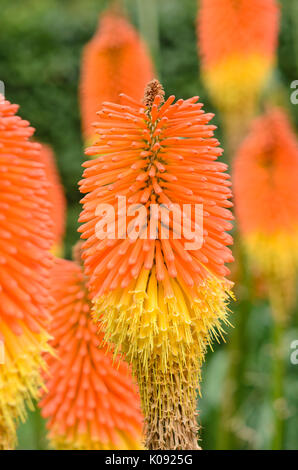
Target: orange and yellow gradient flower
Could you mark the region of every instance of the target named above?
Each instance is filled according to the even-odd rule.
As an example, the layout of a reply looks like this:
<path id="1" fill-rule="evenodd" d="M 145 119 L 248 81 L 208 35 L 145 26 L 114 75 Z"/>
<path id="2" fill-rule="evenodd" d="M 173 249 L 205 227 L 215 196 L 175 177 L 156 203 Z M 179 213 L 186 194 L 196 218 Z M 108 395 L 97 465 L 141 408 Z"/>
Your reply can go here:
<path id="1" fill-rule="evenodd" d="M 221 321 L 226 321 L 226 303 L 231 285 L 225 278 L 229 271 L 224 264 L 233 259 L 227 246 L 233 241 L 226 231 L 232 228 L 229 198 L 231 194 L 229 177 L 225 172 L 228 166 L 216 160 L 222 151 L 213 135 L 214 127 L 208 123 L 214 115 L 204 113 L 197 97 L 176 101 L 172 95 L 163 103 L 164 90 L 156 79 L 147 86 L 143 104 L 123 94 L 122 104 L 104 103 L 98 115 L 97 129 L 98 142 L 86 151 L 87 155 L 98 155 L 96 159 L 85 162 L 84 178 L 81 184 L 81 192 L 87 193 L 83 200 L 84 209 L 81 215 L 83 246 L 86 273 L 90 278 L 89 287 L 93 295 L 95 315 L 100 321 L 107 340 L 116 345 L 116 351 L 121 351 L 132 365 L 138 381 L 145 418 L 146 444 L 147 449 L 197 449 L 196 394 L 200 369 L 206 346 L 214 337 L 218 338 L 222 332 Z M 183 205 L 198 204 L 203 207 L 204 225 L 202 246 L 187 251 L 184 244 L 188 241 L 184 235 L 176 237 L 179 226 L 178 214 Z M 116 237 L 99 239 L 97 230 L 103 219 L 97 208 L 103 203 L 112 205 L 118 229 Z M 125 214 L 119 204 L 119 196 L 125 197 L 128 205 L 143 205 L 143 212 L 136 217 Z M 182 222 L 190 229 L 196 229 L 196 220 L 192 212 L 187 212 Z M 168 223 L 169 239 L 162 236 L 163 225 L 161 216 L 169 215 Z M 151 214 L 150 209 L 155 203 L 160 211 L 158 216 Z M 153 231 L 153 236 L 144 235 L 144 226 Z M 135 238 L 127 236 L 133 232 L 137 233 Z"/>
<path id="2" fill-rule="evenodd" d="M 226 113 L 238 112 L 242 115 L 248 112 L 251 114 L 268 79 L 275 63 L 275 54 L 277 43 L 279 16 L 279 9 L 277 0 L 201 0 L 198 22 L 199 49 L 202 61 L 203 77 L 207 88 L 217 107 Z"/>
<path id="3" fill-rule="evenodd" d="M 40 370 L 45 365 L 40 353 L 48 350 L 46 327 L 48 316 L 47 310 L 48 298 L 48 277 L 51 261 L 49 251 L 52 241 L 52 229 L 49 211 L 50 204 L 47 199 L 48 185 L 44 168 L 40 155 L 40 145 L 29 141 L 34 131 L 27 121 L 16 115 L 19 106 L 10 103 L 2 98 L 0 102 L 0 278 L 0 338 L 4 353 L 3 362 L 0 366 L 0 449 L 8 449 L 14 447 L 16 439 L 16 427 L 18 420 L 26 417 L 25 404 L 32 404 L 32 399 L 37 397 L 38 390 L 41 385 Z"/>
<path id="4" fill-rule="evenodd" d="M 94 134 L 93 122 L 97 119 L 96 113 L 99 109 L 103 101 L 118 102 L 120 93 L 126 93 L 138 100 L 142 98 L 145 85 L 153 76 L 153 67 L 150 56 L 143 42 L 136 31 L 123 14 L 110 9 L 101 16 L 98 29 L 91 41 L 87 44 L 83 52 L 81 73 L 80 90 L 81 115 L 82 119 L 83 135 L 88 142 L 92 141 Z"/>
<path id="5" fill-rule="evenodd" d="M 63 239 L 65 231 L 66 203 L 63 186 L 62 186 L 56 163 L 55 156 L 53 151 L 49 145 L 42 144 L 40 158 L 45 167 L 46 176 L 49 182 L 48 193 L 48 199 L 51 204 L 50 212 L 50 216 L 53 222 L 53 230 L 54 236 L 53 245 L 50 252 L 57 256 L 61 256 L 63 252 Z"/>
<path id="6" fill-rule="evenodd" d="M 142 420 L 137 389 L 133 383 L 127 364 L 118 358 L 114 358 L 105 348 L 101 347 L 102 337 L 97 335 L 97 328 L 91 318 L 91 304 L 86 287 L 86 280 L 81 266 L 75 262 L 57 259 L 51 274 L 51 293 L 53 300 L 51 311 L 53 318 L 50 331 L 53 337 L 51 344 L 57 357 L 48 355 L 49 374 L 46 382 L 47 392 L 40 404 L 43 416 L 49 419 L 47 426 L 50 432 L 49 436 L 52 446 L 58 449 L 104 450 L 120 449 L 125 450 L 141 449 L 141 434 Z"/>
<path id="7" fill-rule="evenodd" d="M 252 263 L 267 280 L 276 293 L 283 291 L 283 297 L 289 301 L 293 298 L 295 288 L 294 283 L 298 265 L 298 198 L 297 194 L 298 180 L 298 149 L 297 140 L 288 118 L 284 111 L 278 108 L 268 109 L 265 115 L 255 120 L 250 133 L 241 146 L 235 160 L 233 177 L 234 183 L 236 212 L 244 243 Z"/>

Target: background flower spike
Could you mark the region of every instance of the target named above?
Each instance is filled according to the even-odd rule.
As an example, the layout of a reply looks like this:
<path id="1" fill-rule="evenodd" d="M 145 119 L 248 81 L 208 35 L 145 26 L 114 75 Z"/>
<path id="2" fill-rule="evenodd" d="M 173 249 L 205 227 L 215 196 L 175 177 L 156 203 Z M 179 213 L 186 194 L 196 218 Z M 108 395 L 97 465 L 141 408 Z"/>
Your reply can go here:
<path id="1" fill-rule="evenodd" d="M 83 273 L 80 243 L 75 246 L 74 253 L 75 262 L 57 259 L 51 273 L 51 293 L 53 300 L 50 310 L 52 314 L 51 333 L 53 337 L 51 344 L 56 356 L 46 356 L 49 372 L 46 378 L 47 389 L 40 403 L 43 417 L 48 418 L 49 439 L 53 448 L 65 450 L 71 449 L 84 450 L 134 450 L 142 448 L 142 437 L 141 433 L 142 419 L 137 388 L 133 383 L 128 365 L 119 358 L 115 358 L 102 346 L 103 337 L 97 335 L 97 329 L 91 318 L 91 304 L 86 286 L 86 278 Z"/>
<path id="2" fill-rule="evenodd" d="M 230 151 L 233 153 L 246 132 L 250 121 L 256 112 L 260 97 L 266 86 L 275 66 L 279 24 L 279 6 L 276 0 L 203 0 L 199 2 L 198 27 L 198 47 L 202 65 L 202 77 L 205 85 L 214 103 L 223 114 L 225 129 Z"/>
<path id="3" fill-rule="evenodd" d="M 50 350 L 47 341 L 49 336 L 46 330 L 49 317 L 47 309 L 48 299 L 48 276 L 51 264 L 51 256 L 49 252 L 53 239 L 53 226 L 50 216 L 51 205 L 47 197 L 49 185 L 40 153 L 40 145 L 29 140 L 35 130 L 27 122 L 16 115 L 18 106 L 0 97 L 0 339 L 3 344 L 4 363 L 0 365 L 0 449 L 12 449 L 16 443 L 16 427 L 20 419 L 24 420 L 26 416 L 26 404 L 32 409 L 34 400 L 38 395 L 38 391 L 42 384 L 39 370 L 46 367 L 41 353 Z"/>
<path id="4" fill-rule="evenodd" d="M 286 373 L 285 340 L 287 331 L 297 300 L 296 288 L 298 261 L 298 200 L 297 196 L 298 174 L 298 151 L 297 138 L 285 112 L 278 108 L 269 108 L 264 115 L 255 120 L 249 134 L 240 147 L 236 157 L 233 175 L 234 181 L 236 210 L 244 248 L 253 271 L 264 283 L 266 293 L 269 299 L 273 317 L 272 340 L 272 415 L 274 420 L 272 424 L 273 430 L 271 448 L 275 450 L 283 449 L 285 439 L 285 426 L 289 411 L 286 390 Z"/>
<path id="5" fill-rule="evenodd" d="M 100 16 L 98 29 L 92 39 L 84 48 L 81 68 L 80 91 L 81 117 L 84 138 L 90 143 L 94 140 L 94 130 L 93 123 L 97 121 L 97 112 L 104 101 L 121 102 L 120 93 L 125 93 L 138 101 L 142 98 L 145 85 L 153 76 L 153 66 L 149 52 L 139 35 L 121 10 L 117 5 L 110 8 Z"/>
<path id="6" fill-rule="evenodd" d="M 41 160 L 44 164 L 47 178 L 49 182 L 48 193 L 48 199 L 51 204 L 50 214 L 53 224 L 54 239 L 51 251 L 55 256 L 63 256 L 63 240 L 65 232 L 66 216 L 66 201 L 64 191 L 59 174 L 54 153 L 51 147 L 42 143 L 40 155 Z"/>
<path id="7" fill-rule="evenodd" d="M 266 113 L 254 121 L 249 134 L 240 147 L 236 156 L 233 174 L 235 193 L 235 206 L 243 243 L 254 271 L 259 273 L 265 280 L 274 304 L 274 315 L 278 316 L 277 321 L 285 322 L 294 304 L 298 263 L 298 200 L 297 196 L 298 174 L 298 150 L 297 139 L 286 113 L 281 108 L 269 108 Z"/>

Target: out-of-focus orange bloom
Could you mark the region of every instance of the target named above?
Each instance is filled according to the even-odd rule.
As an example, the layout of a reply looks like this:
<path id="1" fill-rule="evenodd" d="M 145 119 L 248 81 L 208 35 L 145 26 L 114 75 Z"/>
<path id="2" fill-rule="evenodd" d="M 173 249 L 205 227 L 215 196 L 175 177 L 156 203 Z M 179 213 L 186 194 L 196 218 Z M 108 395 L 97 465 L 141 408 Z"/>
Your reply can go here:
<path id="1" fill-rule="evenodd" d="M 49 145 L 42 144 L 40 157 L 45 166 L 46 175 L 49 182 L 48 195 L 48 199 L 51 203 L 50 214 L 53 224 L 54 239 L 52 252 L 58 256 L 63 250 L 63 240 L 65 229 L 66 206 L 66 202 L 63 187 L 61 183 L 53 151 Z"/>
<path id="2" fill-rule="evenodd" d="M 74 262 L 57 259 L 51 275 L 51 294 L 53 298 L 51 332 L 53 339 L 51 344 L 58 357 L 48 356 L 49 376 L 46 382 L 47 393 L 40 404 L 43 416 L 49 418 L 48 427 L 50 431 L 50 439 L 54 447 L 61 449 L 89 449 L 93 450 L 114 449 L 139 449 L 141 445 L 141 416 L 136 386 L 133 383 L 127 364 L 119 359 L 113 360 L 111 353 L 107 353 L 106 348 L 98 348 L 103 338 L 95 333 L 97 329 L 90 316 L 91 305 L 85 285 L 86 280 L 81 267 Z"/>
<path id="3" fill-rule="evenodd" d="M 142 98 L 145 85 L 153 76 L 153 66 L 148 52 L 145 45 L 134 28 L 123 15 L 111 10 L 101 16 L 98 29 L 91 41 L 85 46 L 82 61 L 80 91 L 81 111 L 83 131 L 86 140 L 94 137 L 94 129 L 92 125 L 97 119 L 96 114 L 104 100 L 118 102 L 120 93 L 124 92 L 138 100 Z"/>
<path id="4" fill-rule="evenodd" d="M 195 398 L 200 366 L 204 356 L 206 346 L 226 318 L 226 305 L 230 284 L 225 278 L 229 272 L 225 264 L 233 259 L 228 246 L 233 239 L 225 231 L 232 228 L 229 198 L 231 194 L 229 177 L 225 172 L 227 165 L 216 160 L 223 152 L 213 134 L 215 127 L 209 124 L 213 116 L 204 112 L 197 97 L 176 100 L 172 95 L 163 104 L 163 89 L 156 79 L 147 86 L 144 104 L 122 94 L 122 104 L 104 103 L 99 113 L 96 128 L 99 139 L 95 145 L 87 149 L 86 154 L 99 157 L 85 163 L 84 179 L 81 183 L 81 191 L 88 194 L 83 199 L 84 209 L 80 217 L 82 236 L 85 240 L 83 256 L 95 305 L 94 309 L 104 329 L 105 337 L 124 352 L 138 379 L 147 425 L 147 448 L 197 449 Z M 105 222 L 115 220 L 115 233 L 100 239 L 99 230 L 103 220 L 102 204 L 109 204 Z M 204 231 L 200 232 L 203 222 L 195 217 L 195 204 L 199 204 L 202 211 Z M 189 230 L 192 231 L 194 245 L 187 247 Z M 127 212 L 119 201 L 119 196 L 124 196 Z M 153 204 L 161 213 L 151 213 Z M 168 237 L 164 232 L 168 228 Z"/>
<path id="5" fill-rule="evenodd" d="M 235 160 L 234 173 L 234 183 L 236 210 L 240 229 L 251 259 L 267 277 L 281 280 L 288 280 L 293 279 L 298 266 L 298 150 L 297 139 L 286 115 L 282 110 L 275 108 L 267 111 L 265 115 L 255 120 L 250 133 L 241 146 Z"/>
<path id="6" fill-rule="evenodd" d="M 37 396 L 37 392 L 41 384 L 39 369 L 45 365 L 41 357 L 42 351 L 48 350 L 47 342 L 48 336 L 45 330 L 47 319 L 48 291 L 47 278 L 51 262 L 50 248 L 52 241 L 52 228 L 49 212 L 50 204 L 48 200 L 48 185 L 43 164 L 40 155 L 40 145 L 29 141 L 34 131 L 27 121 L 16 115 L 19 106 L 10 103 L 1 97 L 0 102 L 0 338 L 4 347 L 4 363 L 0 365 L 0 448 L 9 448 L 15 445 L 15 430 L 18 419 L 26 417 L 25 406 L 26 402 L 30 405 L 32 398 Z"/>
<path id="7" fill-rule="evenodd" d="M 216 105 L 224 111 L 231 112 L 236 109 L 243 112 L 254 107 L 275 62 L 275 54 L 277 43 L 279 16 L 279 9 L 277 0 L 201 0 L 198 20 L 199 48 L 202 60 L 203 76 L 207 87 Z"/>

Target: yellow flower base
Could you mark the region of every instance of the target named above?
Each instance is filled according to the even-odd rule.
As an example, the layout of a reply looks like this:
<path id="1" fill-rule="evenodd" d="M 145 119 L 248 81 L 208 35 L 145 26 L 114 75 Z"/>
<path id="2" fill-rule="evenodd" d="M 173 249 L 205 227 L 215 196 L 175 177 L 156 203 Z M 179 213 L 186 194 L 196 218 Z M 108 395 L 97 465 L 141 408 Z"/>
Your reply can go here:
<path id="1" fill-rule="evenodd" d="M 202 356 L 205 350 L 206 344 L 210 344 L 213 337 L 217 338 L 222 335 L 222 329 L 221 322 L 227 322 L 227 314 L 226 303 L 230 293 L 228 281 L 222 281 L 211 275 L 204 283 L 196 288 L 191 289 L 178 279 L 170 279 L 171 286 L 175 296 L 166 298 L 163 284 L 157 281 L 154 269 L 150 271 L 143 269 L 138 279 L 133 281 L 129 287 L 115 290 L 95 301 L 94 312 L 95 318 L 101 321 L 106 340 L 116 346 L 115 353 L 123 352 L 129 362 L 139 361 L 141 367 L 148 372 L 148 364 L 151 357 L 159 357 L 159 368 L 164 371 L 171 370 L 171 365 L 178 362 L 183 367 L 189 354 L 195 357 Z"/>
<path id="2" fill-rule="evenodd" d="M 33 405 L 32 400 L 38 398 L 38 391 L 42 385 L 42 380 L 40 374 L 42 369 L 45 369 L 45 363 L 41 356 L 42 352 L 50 350 L 47 342 L 49 338 L 46 333 L 36 334 L 31 332 L 25 325 L 20 323 L 23 330 L 22 335 L 16 336 L 5 323 L 0 320 L 0 330 L 4 340 L 4 363 L 0 365 L 0 449 L 10 449 L 14 447 L 16 443 L 16 428 L 19 420 L 24 421 L 26 417 L 26 405 L 32 409 Z"/>
<path id="3" fill-rule="evenodd" d="M 155 268 L 151 271 L 143 269 L 139 277 L 128 288 L 115 290 L 95 301 L 94 314 L 95 318 L 100 321 L 107 341 L 115 346 L 115 351 L 124 353 L 127 361 L 131 364 L 139 385 L 142 406 L 145 417 L 146 436 L 150 446 L 161 445 L 161 436 L 160 423 L 164 422 L 164 449 L 190 449 L 197 448 L 191 435 L 195 437 L 196 395 L 199 384 L 200 368 L 205 356 L 206 348 L 213 340 L 223 336 L 222 323 L 228 323 L 226 303 L 230 294 L 230 283 L 218 279 L 210 274 L 203 284 L 196 288 L 190 289 L 178 279 L 169 279 L 175 296 L 166 297 L 163 284 L 156 279 Z M 179 431 L 179 423 L 174 416 L 183 405 L 182 419 L 190 421 L 187 427 L 190 431 L 190 436 L 185 436 L 185 427 Z"/>
<path id="4" fill-rule="evenodd" d="M 291 278 L 295 276 L 295 272 L 297 272 L 298 260 L 298 232 L 293 232 L 292 234 L 286 233 L 278 233 L 269 235 L 258 233 L 244 237 L 248 253 L 252 259 L 255 259 L 255 263 L 259 266 L 260 270 L 265 273 L 283 278 Z"/>
<path id="5" fill-rule="evenodd" d="M 52 255 L 58 258 L 63 258 L 64 254 L 64 246 L 61 242 L 60 244 L 54 244 L 51 249 L 50 251 Z"/>
<path id="6" fill-rule="evenodd" d="M 298 238 L 297 231 L 294 231 L 290 234 L 281 232 L 273 234 L 256 233 L 245 237 L 245 247 L 250 260 L 254 267 L 264 278 L 268 283 L 270 294 L 276 311 L 280 315 L 287 315 L 295 300 L 295 287 L 298 264 Z"/>
<path id="7" fill-rule="evenodd" d="M 72 439 L 66 436 L 60 436 L 56 435 L 50 441 L 51 447 L 58 450 L 143 450 L 142 446 L 140 445 L 141 437 L 137 440 L 130 439 L 126 434 L 119 431 L 118 430 L 116 442 L 109 442 L 103 443 L 96 439 L 92 439 L 89 433 L 85 434 L 77 435 Z"/>
<path id="8" fill-rule="evenodd" d="M 204 80 L 207 88 L 217 107 L 224 112 L 235 112 L 237 109 L 241 114 L 247 112 L 251 113 L 257 103 L 259 95 L 262 91 L 274 64 L 265 56 L 258 54 L 254 54 L 249 56 L 233 55 L 210 67 L 203 72 Z"/>

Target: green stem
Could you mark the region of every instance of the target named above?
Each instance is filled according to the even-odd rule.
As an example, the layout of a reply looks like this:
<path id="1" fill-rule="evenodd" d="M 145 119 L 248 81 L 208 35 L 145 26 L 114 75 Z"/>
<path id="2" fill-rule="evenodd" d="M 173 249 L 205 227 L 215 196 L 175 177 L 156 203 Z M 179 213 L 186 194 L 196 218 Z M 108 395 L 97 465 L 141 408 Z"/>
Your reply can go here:
<path id="1" fill-rule="evenodd" d="M 284 387 L 285 365 L 283 354 L 283 348 L 284 326 L 281 322 L 275 321 L 273 329 L 273 345 L 274 349 L 273 356 L 273 379 L 272 402 L 274 417 L 274 429 L 271 450 L 282 450 L 284 442 L 285 420 L 284 411 L 285 407 L 284 398 Z"/>
<path id="2" fill-rule="evenodd" d="M 35 436 L 36 448 L 38 450 L 43 450 L 44 448 L 44 422 L 40 414 L 40 412 L 38 408 L 34 411 L 34 412 L 32 416 L 34 435 Z"/>
<path id="3" fill-rule="evenodd" d="M 229 364 L 224 387 L 224 391 L 221 406 L 219 421 L 219 427 L 217 445 L 217 449 L 223 450 L 234 449 L 238 448 L 238 441 L 233 424 L 237 425 L 237 420 L 239 416 L 239 410 L 241 399 L 242 386 L 244 381 L 244 373 L 245 369 L 244 360 L 244 355 L 245 347 L 243 343 L 245 334 L 247 317 L 249 312 L 246 307 L 241 309 L 241 313 L 231 335 L 228 347 L 228 358 Z"/>
<path id="4" fill-rule="evenodd" d="M 287 410 L 287 403 L 284 394 L 284 383 L 286 368 L 283 345 L 285 330 L 289 320 L 293 306 L 292 302 L 288 297 L 285 287 L 278 278 L 272 277 L 269 281 L 268 287 L 269 289 L 269 296 L 272 312 L 273 319 L 272 340 L 273 352 L 272 375 L 272 400 L 273 422 L 274 426 L 271 447 L 272 450 L 281 450 L 284 444 L 285 422 Z"/>
<path id="5" fill-rule="evenodd" d="M 296 70 L 298 70 L 298 59 L 297 61 L 298 53 L 298 20 L 297 16 L 298 10 L 297 4 L 294 0 L 290 0 L 290 5 L 285 6 L 286 9 L 288 6 L 290 13 L 291 11 L 291 23 L 292 43 L 294 51 L 293 57 L 295 58 L 295 62 Z"/>
<path id="6" fill-rule="evenodd" d="M 225 141 L 225 150 L 228 157 L 230 163 L 232 162 L 239 146 L 247 134 L 252 120 L 254 116 L 254 110 L 247 108 L 245 113 L 241 116 L 237 113 L 223 113 L 223 126 Z"/>
<path id="7" fill-rule="evenodd" d="M 123 7 L 123 1 L 121 0 L 109 0 L 108 5 L 109 3 L 110 8 L 120 9 L 120 11 Z"/>
<path id="8" fill-rule="evenodd" d="M 143 38 L 146 42 L 148 46 L 153 58 L 157 68 L 159 64 L 159 36 L 158 19 L 157 0 L 136 0 L 137 4 L 139 23 L 139 27 L 141 34 Z"/>
<path id="9" fill-rule="evenodd" d="M 240 288 L 246 288 L 240 296 L 241 301 L 237 310 L 240 312 L 234 322 L 234 328 L 230 336 L 227 349 L 228 355 L 228 366 L 219 414 L 219 429 L 217 433 L 217 443 L 216 448 L 221 450 L 230 449 L 237 449 L 240 443 L 235 431 L 235 427 L 241 426 L 239 410 L 241 403 L 246 360 L 246 325 L 250 310 L 250 299 L 251 281 L 244 258 L 244 254 L 238 237 L 236 235 L 235 240 L 235 256 L 238 260 L 239 264 L 239 275 L 242 278 L 239 283 Z"/>

